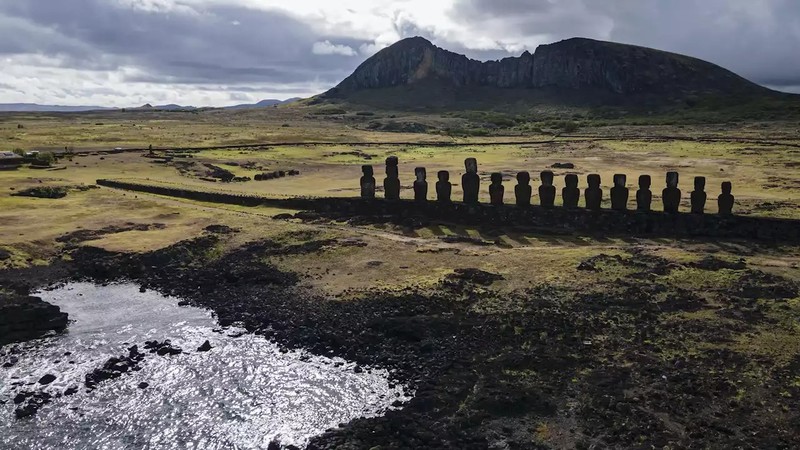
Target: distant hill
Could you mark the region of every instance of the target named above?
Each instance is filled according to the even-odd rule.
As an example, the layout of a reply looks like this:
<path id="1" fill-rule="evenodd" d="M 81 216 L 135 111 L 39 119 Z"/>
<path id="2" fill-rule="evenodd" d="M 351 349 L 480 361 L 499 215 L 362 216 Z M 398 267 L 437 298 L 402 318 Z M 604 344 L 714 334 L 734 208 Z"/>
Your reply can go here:
<path id="1" fill-rule="evenodd" d="M 316 102 L 345 101 L 379 107 L 423 107 L 446 108 L 492 107 L 502 103 L 532 104 L 537 103 L 595 106 L 610 105 L 673 105 L 677 102 L 695 102 L 707 96 L 746 98 L 774 97 L 783 99 L 787 95 L 764 88 L 714 64 L 692 57 L 637 46 L 579 38 L 573 38 L 552 44 L 539 46 L 533 54 L 526 51 L 520 56 L 485 62 L 477 61 L 435 46 L 425 38 L 415 37 L 402 40 L 370 57 L 336 87 L 317 97 Z"/>
<path id="2" fill-rule="evenodd" d="M 234 110 L 249 109 L 254 109 L 270 107 L 277 105 L 291 103 L 301 99 L 297 97 L 285 100 L 269 99 L 263 100 L 257 103 L 253 104 L 243 104 L 226 107 L 224 109 Z"/>
<path id="3" fill-rule="evenodd" d="M 42 105 L 30 103 L 10 103 L 4 104 L 0 103 L 0 112 L 82 112 L 100 110 L 110 110 L 115 108 L 110 108 L 95 106 L 69 106 L 47 105 Z"/>
<path id="4" fill-rule="evenodd" d="M 175 104 L 157 105 L 146 104 L 139 107 L 125 108 L 115 108 L 95 106 L 70 106 L 44 105 L 28 103 L 0 103 L 0 112 L 77 112 L 125 110 L 132 111 L 192 111 L 202 108 L 194 106 L 184 106 Z M 253 104 L 244 104 L 220 108 L 233 110 L 265 108 L 280 104 L 290 103 L 301 99 L 299 98 L 292 98 L 285 100 L 269 99 Z"/>

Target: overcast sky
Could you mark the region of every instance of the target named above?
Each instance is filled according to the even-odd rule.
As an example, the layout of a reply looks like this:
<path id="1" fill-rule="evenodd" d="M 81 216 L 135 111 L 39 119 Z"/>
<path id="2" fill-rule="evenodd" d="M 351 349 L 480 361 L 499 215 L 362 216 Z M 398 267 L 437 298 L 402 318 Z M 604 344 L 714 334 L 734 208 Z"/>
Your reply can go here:
<path id="1" fill-rule="evenodd" d="M 800 92 L 800 0 L 288 0 L 0 0 L 0 103 L 25 102 L 72 105 L 135 106 L 146 103 L 220 106 L 276 98 L 314 95 L 335 85 L 374 52 L 404 37 L 420 35 L 445 48 L 482 60 L 521 54 L 526 49 L 533 52 L 538 45 L 578 36 L 636 44 L 692 55 L 724 66 L 754 81 L 781 90 Z"/>

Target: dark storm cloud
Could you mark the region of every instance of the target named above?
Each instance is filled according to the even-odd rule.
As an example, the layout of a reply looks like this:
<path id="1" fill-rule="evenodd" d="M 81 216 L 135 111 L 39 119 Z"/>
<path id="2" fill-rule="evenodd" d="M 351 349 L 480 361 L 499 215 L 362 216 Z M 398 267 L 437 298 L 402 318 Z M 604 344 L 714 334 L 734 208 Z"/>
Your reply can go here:
<path id="1" fill-rule="evenodd" d="M 117 2 L 104 0 L 0 0 L 0 54 L 38 54 L 55 59 L 61 67 L 94 70 L 112 70 L 123 66 L 140 68 L 145 74 L 132 76 L 129 81 L 181 83 L 263 83 L 286 84 L 318 79 L 324 82 L 334 82 L 346 76 L 357 64 L 357 58 L 335 55 L 320 57 L 311 53 L 314 42 L 327 38 L 315 35 L 308 25 L 279 12 L 257 10 L 234 6 L 183 7 L 177 10 L 151 11 L 126 7 Z"/>
<path id="2" fill-rule="evenodd" d="M 552 41 L 578 36 L 636 44 L 695 56 L 721 65 L 757 82 L 779 88 L 800 85 L 800 3 L 796 0 L 624 0 L 610 1 L 576 0 L 553 1 L 545 0 L 460 0 L 452 10 L 454 17 L 476 25 L 494 20 L 525 36 L 545 36 Z"/>

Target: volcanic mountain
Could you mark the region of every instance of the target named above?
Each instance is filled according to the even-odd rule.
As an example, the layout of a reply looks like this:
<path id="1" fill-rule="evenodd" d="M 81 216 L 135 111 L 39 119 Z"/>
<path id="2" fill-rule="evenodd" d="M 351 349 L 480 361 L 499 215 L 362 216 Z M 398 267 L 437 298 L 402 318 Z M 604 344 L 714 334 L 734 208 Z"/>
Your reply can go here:
<path id="1" fill-rule="evenodd" d="M 574 104 L 662 104 L 710 95 L 753 97 L 782 95 L 751 82 L 717 65 L 691 57 L 637 46 L 579 38 L 574 38 L 538 47 L 534 53 L 524 52 L 521 56 L 483 62 L 437 47 L 424 38 L 414 37 L 400 41 L 370 57 L 336 87 L 322 95 L 322 99 L 351 100 L 360 103 L 376 103 L 383 101 L 443 105 L 453 101 L 463 101 L 465 97 L 507 99 L 526 99 L 536 102 L 550 102 Z"/>

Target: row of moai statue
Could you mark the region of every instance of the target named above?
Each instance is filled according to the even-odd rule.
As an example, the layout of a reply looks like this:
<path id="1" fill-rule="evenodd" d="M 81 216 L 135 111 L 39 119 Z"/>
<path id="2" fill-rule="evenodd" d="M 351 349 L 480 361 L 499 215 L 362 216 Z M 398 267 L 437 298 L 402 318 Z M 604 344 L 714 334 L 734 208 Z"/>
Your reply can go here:
<path id="1" fill-rule="evenodd" d="M 462 176 L 463 202 L 467 204 L 478 204 L 480 179 L 478 174 L 477 159 L 468 157 L 465 161 L 466 173 Z M 670 213 L 678 213 L 682 192 L 678 187 L 679 177 L 678 172 L 666 172 L 666 188 L 662 191 L 663 211 Z M 398 158 L 393 156 L 386 159 L 386 177 L 384 181 L 384 194 L 386 200 L 399 200 L 401 187 L 399 177 Z M 588 186 L 584 191 L 585 208 L 593 210 L 600 210 L 603 197 L 600 174 L 588 174 L 587 179 Z M 610 191 L 612 210 L 627 210 L 629 190 L 626 186 L 627 176 L 623 174 L 614 174 L 614 185 Z M 554 172 L 544 170 L 540 175 L 542 184 L 538 189 L 541 207 L 554 207 L 556 196 L 556 188 L 554 184 Z M 579 179 L 576 174 L 566 174 L 565 179 L 565 186 L 562 190 L 563 206 L 567 208 L 578 208 L 581 192 L 578 187 Z M 531 206 L 532 190 L 530 184 L 531 178 L 529 172 L 519 172 L 516 177 L 518 183 L 515 187 L 516 206 Z M 690 193 L 691 213 L 704 214 L 707 197 L 705 190 L 705 177 L 694 177 L 694 191 Z M 639 180 L 639 188 L 636 193 L 637 211 L 651 211 L 652 199 L 650 175 L 640 175 Z M 376 183 L 372 166 L 365 164 L 362 168 L 361 187 L 361 197 L 365 199 L 375 199 Z M 490 203 L 498 206 L 504 204 L 505 189 L 501 173 L 492 173 L 489 189 Z M 415 200 L 419 202 L 428 202 L 428 188 L 426 168 L 418 167 L 415 171 L 416 179 L 413 186 Z M 451 202 L 452 187 L 448 171 L 439 171 L 436 186 L 437 202 Z M 721 188 L 722 192 L 718 197 L 718 214 L 732 214 L 734 201 L 731 182 L 723 182 Z"/>

